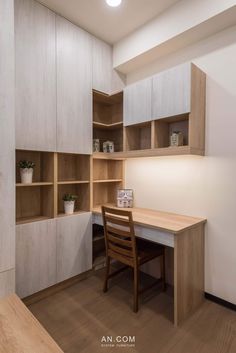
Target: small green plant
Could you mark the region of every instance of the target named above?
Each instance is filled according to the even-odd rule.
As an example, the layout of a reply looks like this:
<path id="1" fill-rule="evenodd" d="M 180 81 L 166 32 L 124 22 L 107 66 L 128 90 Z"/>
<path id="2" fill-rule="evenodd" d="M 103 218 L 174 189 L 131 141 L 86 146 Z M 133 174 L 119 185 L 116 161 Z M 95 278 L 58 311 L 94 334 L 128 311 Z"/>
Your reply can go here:
<path id="1" fill-rule="evenodd" d="M 33 168 L 35 167 L 35 163 L 31 161 L 24 160 L 20 160 L 18 164 L 19 168 L 24 169 L 28 169 Z"/>
<path id="2" fill-rule="evenodd" d="M 63 201 L 75 201 L 78 197 L 75 195 L 69 194 L 65 194 L 63 197 Z"/>

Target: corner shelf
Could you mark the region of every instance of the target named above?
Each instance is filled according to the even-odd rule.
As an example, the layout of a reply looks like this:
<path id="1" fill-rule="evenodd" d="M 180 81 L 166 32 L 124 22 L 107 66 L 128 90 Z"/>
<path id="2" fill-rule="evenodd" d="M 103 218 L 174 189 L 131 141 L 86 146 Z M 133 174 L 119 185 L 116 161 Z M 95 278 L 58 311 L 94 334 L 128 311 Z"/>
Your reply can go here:
<path id="1" fill-rule="evenodd" d="M 100 150 L 102 150 L 104 142 L 109 140 L 114 142 L 114 150 L 118 152 L 123 151 L 123 92 L 120 92 L 114 95 L 106 95 L 103 93 L 97 91 L 93 91 L 93 139 L 99 139 L 100 143 Z"/>
<path id="2" fill-rule="evenodd" d="M 123 127 L 123 121 L 118 122 L 114 123 L 108 124 L 97 122 L 94 121 L 93 123 L 93 127 L 98 129 L 111 130 L 118 129 Z"/>

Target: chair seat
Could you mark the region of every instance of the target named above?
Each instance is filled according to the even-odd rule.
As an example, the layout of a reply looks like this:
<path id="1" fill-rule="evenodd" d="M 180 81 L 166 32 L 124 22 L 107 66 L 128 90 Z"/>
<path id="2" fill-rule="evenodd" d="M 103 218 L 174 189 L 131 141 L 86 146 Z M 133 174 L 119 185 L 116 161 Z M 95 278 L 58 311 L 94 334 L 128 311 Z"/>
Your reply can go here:
<path id="1" fill-rule="evenodd" d="M 161 245 L 157 244 L 137 238 L 137 242 L 138 258 L 139 264 L 143 264 L 159 256 L 163 255 L 164 251 L 164 247 Z"/>

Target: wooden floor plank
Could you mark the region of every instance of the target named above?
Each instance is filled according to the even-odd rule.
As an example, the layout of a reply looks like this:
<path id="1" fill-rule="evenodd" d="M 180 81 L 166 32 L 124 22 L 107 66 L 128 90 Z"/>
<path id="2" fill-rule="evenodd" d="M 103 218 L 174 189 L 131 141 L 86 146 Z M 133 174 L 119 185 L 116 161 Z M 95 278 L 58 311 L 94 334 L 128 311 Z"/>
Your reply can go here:
<path id="1" fill-rule="evenodd" d="M 173 324 L 173 301 L 172 290 L 162 293 L 156 286 L 143 296 L 138 314 L 132 313 L 132 279 L 131 272 L 126 272 L 111 280 L 111 285 L 106 295 L 102 291 L 102 271 L 99 271 L 96 275 L 88 278 L 54 295 L 29 306 L 29 308 L 63 350 L 67 353 L 89 353 L 112 352 L 113 348 L 101 348 L 101 337 L 106 336 L 136 336 L 135 347 L 116 348 L 119 352 L 172 353 L 236 353 L 236 316 L 234 312 L 209 301 L 205 301 L 201 308 L 188 320 L 181 326 L 176 328 Z M 150 280 L 149 276 L 143 275 L 141 281 L 146 282 Z"/>

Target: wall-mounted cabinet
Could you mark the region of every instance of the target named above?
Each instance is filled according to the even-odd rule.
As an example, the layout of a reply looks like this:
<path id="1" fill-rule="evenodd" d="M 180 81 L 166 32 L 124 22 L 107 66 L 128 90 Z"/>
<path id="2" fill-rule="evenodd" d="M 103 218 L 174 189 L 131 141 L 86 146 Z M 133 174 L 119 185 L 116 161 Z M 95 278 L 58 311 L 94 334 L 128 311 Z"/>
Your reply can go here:
<path id="1" fill-rule="evenodd" d="M 158 74 L 153 77 L 152 102 L 152 120 L 180 115 L 181 114 L 189 113 L 191 110 L 191 64 L 187 63 L 170 69 L 165 71 Z"/>
<path id="2" fill-rule="evenodd" d="M 15 102 L 16 120 L 16 148 L 49 151 L 56 151 L 56 79 L 55 24 L 55 14 L 51 11 L 37 2 L 32 0 L 15 0 L 15 66 L 16 80 L 15 85 L 16 89 Z"/>
<path id="3" fill-rule="evenodd" d="M 191 63 L 187 63 L 161 73 L 148 79 L 134 84 L 125 88 L 124 93 L 124 149 L 123 153 L 116 153 L 108 157 L 116 158 L 123 157 L 127 158 L 135 157 L 193 154 L 200 155 L 204 155 L 205 145 L 205 107 L 206 85 L 206 75 L 198 67 Z M 183 144 L 171 146 L 170 139 L 173 132 L 178 132 L 183 138 Z"/>
<path id="4" fill-rule="evenodd" d="M 124 90 L 124 126 L 127 126 L 140 123 L 146 122 L 152 120 L 151 115 L 152 117 L 152 77 L 147 79 L 143 80 L 126 87 Z"/>
<path id="5" fill-rule="evenodd" d="M 92 152 L 92 38 L 88 33 L 58 15 L 56 21 L 56 27 L 57 39 L 56 43 L 57 47 L 57 151 L 62 152 L 67 152 L 89 154 Z"/>

